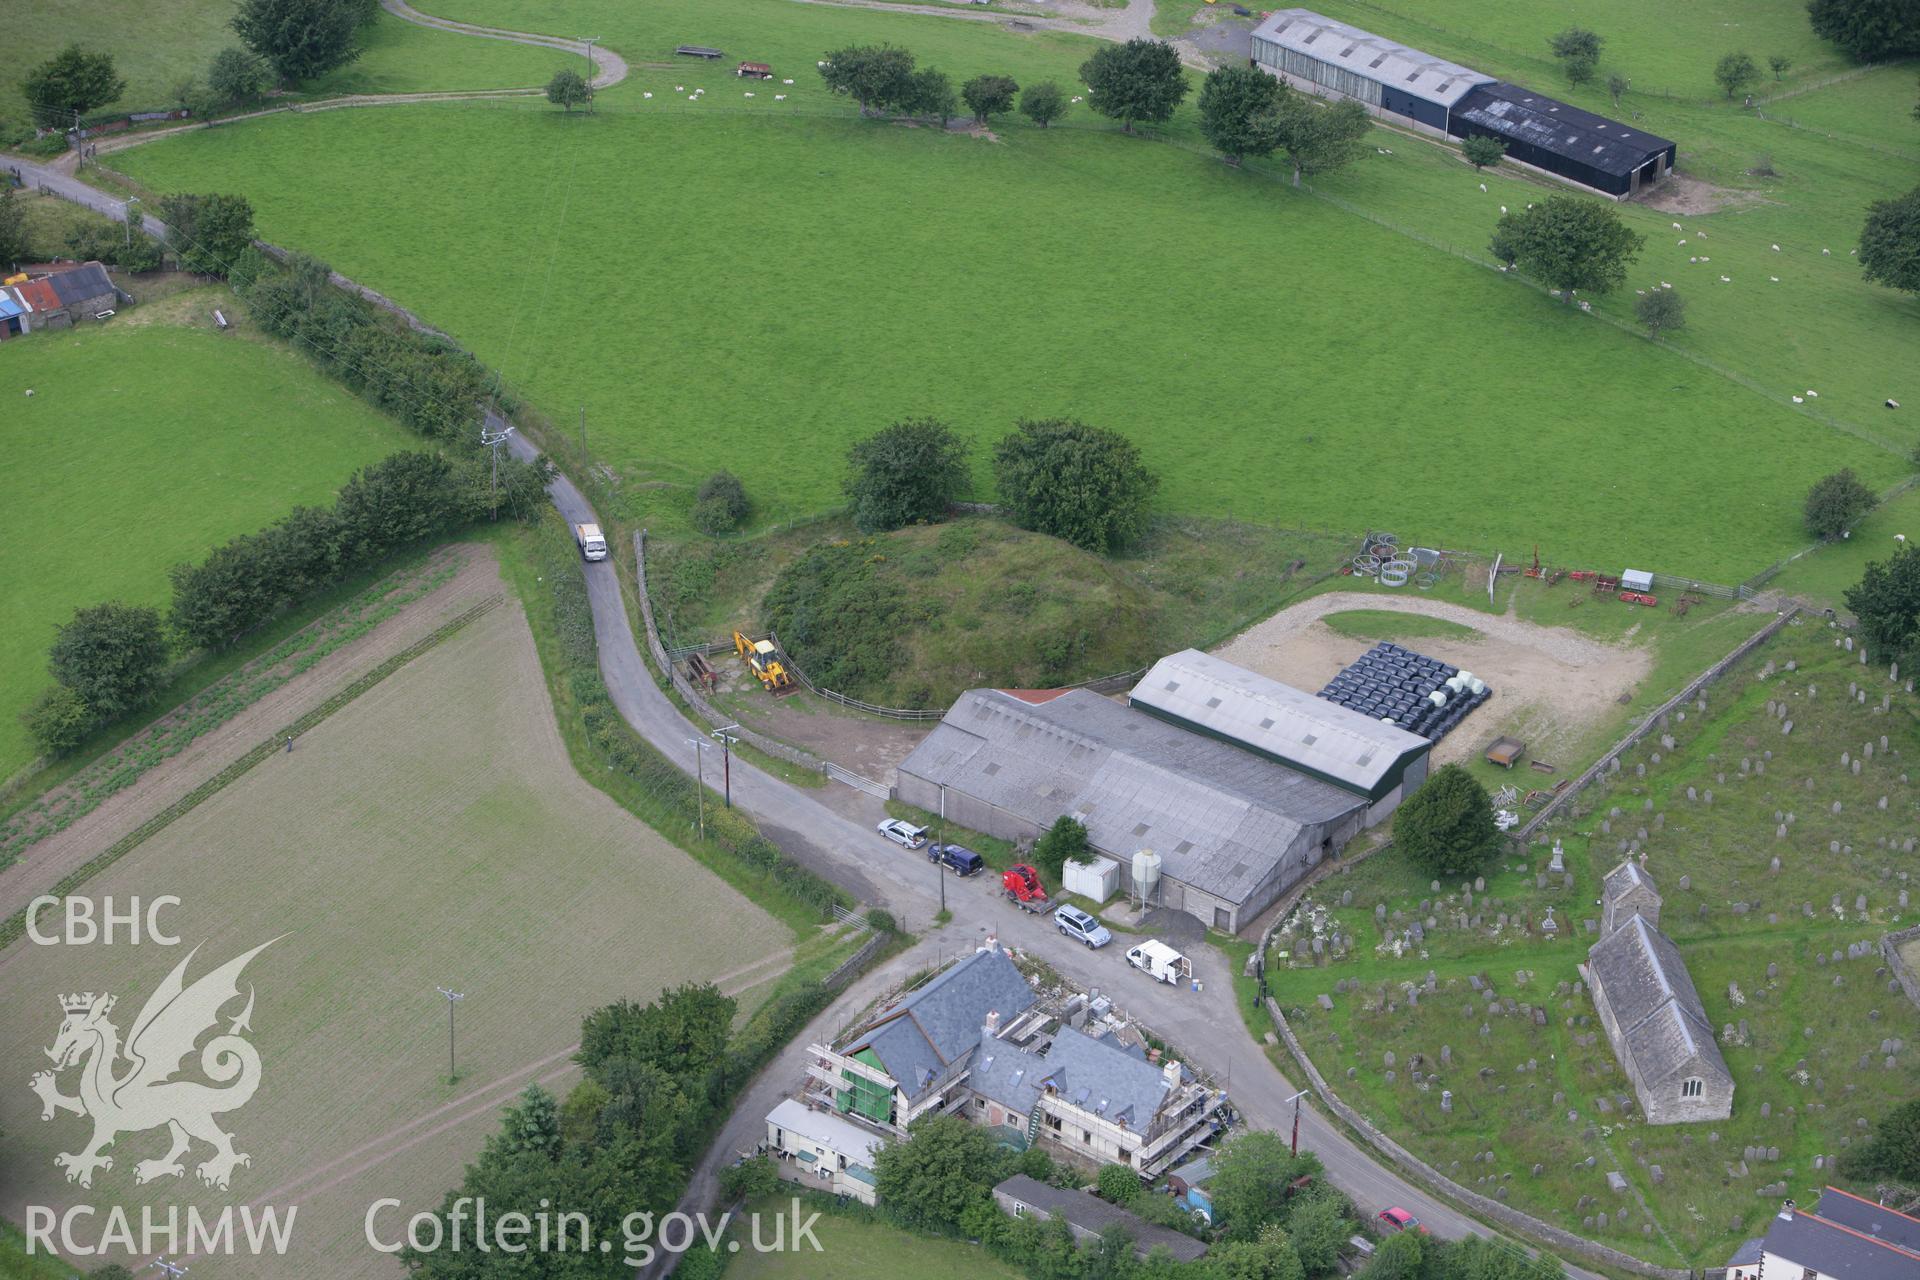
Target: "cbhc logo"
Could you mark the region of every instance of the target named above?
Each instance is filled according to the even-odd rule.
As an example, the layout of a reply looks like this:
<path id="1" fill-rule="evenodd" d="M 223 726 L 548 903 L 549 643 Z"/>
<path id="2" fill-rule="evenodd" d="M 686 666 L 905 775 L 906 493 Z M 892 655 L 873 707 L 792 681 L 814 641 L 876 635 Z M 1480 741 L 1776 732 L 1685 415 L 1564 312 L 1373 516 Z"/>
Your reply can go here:
<path id="1" fill-rule="evenodd" d="M 178 945 L 180 937 L 165 932 L 160 923 L 161 909 L 181 904 L 178 896 L 164 895 L 144 901 L 137 895 L 128 900 L 124 909 L 117 909 L 112 895 L 100 899 L 97 912 L 93 898 L 43 895 L 33 899 L 26 912 L 26 931 L 33 942 L 42 945 L 86 945 L 98 942 L 108 946 L 120 941 L 137 946 L 144 939 L 160 945 Z M 60 932 L 49 933 L 41 931 L 40 920 L 48 907 L 63 906 Z"/>

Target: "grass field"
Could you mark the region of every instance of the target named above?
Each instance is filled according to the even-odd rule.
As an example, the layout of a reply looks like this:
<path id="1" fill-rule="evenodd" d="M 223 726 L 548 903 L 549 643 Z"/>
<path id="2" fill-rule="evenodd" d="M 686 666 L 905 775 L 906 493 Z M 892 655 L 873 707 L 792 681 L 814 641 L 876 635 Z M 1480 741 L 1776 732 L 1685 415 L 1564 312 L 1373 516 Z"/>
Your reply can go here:
<path id="1" fill-rule="evenodd" d="M 0 542 L 8 546 L 0 581 L 0 776 L 14 772 L 34 754 L 17 715 L 47 682 L 44 656 L 54 630 L 77 607 L 115 598 L 163 606 L 169 597 L 168 568 L 201 556 L 215 543 L 266 524 L 299 503 L 324 503 L 355 468 L 409 445 L 411 436 L 288 351 L 205 330 L 139 322 L 137 309 L 111 325 L 40 335 L 8 343 L 0 369 L 0 400 L 10 405 L 0 431 L 11 464 L 0 486 Z"/>
<path id="2" fill-rule="evenodd" d="M 919 1280 L 1015 1280 L 1020 1274 L 976 1245 L 910 1234 L 879 1221 L 828 1213 L 821 1216 L 812 1231 L 822 1246 L 820 1254 L 807 1250 L 759 1254 L 747 1246 L 731 1257 L 724 1274 L 731 1280 L 807 1280 L 827 1273 L 839 1280 L 896 1280 L 908 1274 Z M 749 1207 L 769 1217 L 783 1210 L 791 1217 L 788 1195 L 778 1195 Z M 801 1216 L 804 1221 L 812 1209 L 803 1198 Z"/>
<path id="3" fill-rule="evenodd" d="M 775 104 L 697 116 L 686 102 L 652 116 L 608 109 L 588 121 L 517 108 L 434 107 L 260 122 L 166 141 L 120 158 L 152 187 L 244 187 L 254 198 L 264 232 L 385 289 L 460 337 L 563 422 L 585 404 L 592 448 L 622 476 L 628 516 L 669 519 L 686 489 L 721 463 L 741 473 L 767 520 L 813 511 L 833 502 L 846 444 L 901 414 L 934 412 L 984 444 L 1023 414 L 1074 413 L 1133 435 L 1162 479 L 1163 509 L 1324 528 L 1400 517 L 1416 492 L 1423 528 L 1460 546 L 1513 545 L 1548 529 L 1592 554 L 1731 579 L 1799 546 L 1798 500 L 1811 476 L 1844 461 L 1884 486 L 1898 470 L 1892 455 L 1769 402 L 1646 342 L 1330 206 L 1195 155 L 1106 132 L 1009 130 L 1002 145 L 844 118 L 781 117 Z M 569 282 L 564 294 L 536 289 L 526 307 L 500 307 L 496 281 L 414 252 L 410 236 L 364 234 L 375 208 L 388 230 L 407 217 L 484 257 Z M 1681 467 L 1634 474 L 1572 465 L 1600 437 L 1610 453 L 1654 455 L 1681 436 L 1714 465 L 1711 484 Z M 417 179 L 399 192 L 358 156 L 374 145 Z M 973 194 L 992 187 L 1019 225 L 983 225 Z M 587 317 L 618 317 L 619 355 L 581 335 Z M 632 197 L 631 172 L 673 173 L 673 195 Z M 1405 410 L 1448 387 L 1444 431 Z M 1282 243 L 1272 290 L 1249 286 L 1249 267 Z M 1432 320 L 1408 298 L 1442 297 L 1472 325 Z M 849 234 L 849 210 L 893 210 L 903 190 L 912 203 Z M 537 192 L 538 208 L 498 198 L 518 177 Z M 1441 453 L 1473 485 L 1432 483 Z M 1495 364 L 1488 353 L 1525 348 L 1527 360 Z"/>
<path id="4" fill-rule="evenodd" d="M 1447 880 L 1439 888 L 1389 852 L 1323 885 L 1279 948 L 1290 953 L 1269 974 L 1306 1047 L 1337 1090 L 1398 1138 L 1487 1195 L 1504 1186 L 1512 1204 L 1655 1261 L 1707 1265 L 1756 1227 L 1775 1202 L 1757 1189 L 1781 1178 L 1802 1198 L 1834 1176 L 1811 1161 L 1843 1151 L 1860 1117 L 1871 1119 L 1920 1088 L 1920 1068 L 1904 1052 L 1887 1068 L 1879 1042 L 1920 1032 L 1914 1009 L 1876 973 L 1877 954 L 1847 959 L 1845 949 L 1913 919 L 1898 894 L 1919 891 L 1920 857 L 1903 847 L 1916 825 L 1913 789 L 1901 780 L 1920 744 L 1915 698 L 1832 642 L 1835 633 L 1809 620 L 1770 641 L 1668 727 L 1674 746 L 1650 739 L 1549 831 L 1564 842 L 1573 883 L 1541 876 L 1544 849 L 1489 870 L 1477 889 Z M 1648 1127 L 1616 1100 L 1629 1093 L 1585 997 L 1573 992 L 1602 873 L 1621 859 L 1620 841 L 1643 840 L 1665 900 L 1661 926 L 1681 945 L 1713 1026 L 1736 1028 L 1720 1045 L 1736 1078 L 1734 1116 L 1725 1124 Z M 1476 974 L 1501 996 L 1548 1009 L 1544 1027 L 1517 1011 L 1489 1012 L 1467 979 Z M 1354 938 L 1332 961 L 1316 965 L 1311 936 Z M 1734 1174 L 1745 1146 L 1779 1147 L 1780 1157 Z M 1314 1000 L 1344 977 L 1360 985 L 1325 1012 Z M 1604 1189 L 1608 1169 L 1624 1171 L 1635 1189 L 1624 1201 Z M 1783 736 L 1766 703 L 1789 701 L 1794 731 Z M 1876 750 L 1857 775 L 1838 761 L 1871 741 Z M 1409 1004 L 1402 983 L 1422 984 L 1431 969 L 1437 988 Z M 1538 927 L 1550 905 L 1562 929 L 1550 938 Z M 1849 681 L 1870 690 L 1866 705 L 1847 698 Z M 1441 1088 L 1455 1092 L 1453 1114 L 1439 1111 Z M 1779 839 L 1775 810 L 1796 814 Z M 1627 1223 L 1590 1221 L 1626 1207 Z M 1891 712 L 1876 712 L 1882 691 L 1894 699 Z M 1443 1044 L 1455 1061 L 1438 1065 Z"/>
<path id="5" fill-rule="evenodd" d="M 1442 619 L 1382 610 L 1354 610 L 1325 615 L 1321 622 L 1336 633 L 1353 638 L 1394 641 L 1427 637 L 1465 638 L 1474 634 L 1471 628 Z"/>
<path id="6" fill-rule="evenodd" d="M 439 1161 L 399 1182 L 376 1160 L 357 1181 L 353 1169 L 408 1145 L 393 1133 L 428 1113 L 545 1060 L 528 1078 L 563 1070 L 583 1012 L 616 997 L 647 1001 L 664 985 L 699 978 L 742 989 L 782 964 L 793 935 L 589 786 L 570 766 L 543 692 L 539 664 L 517 606 L 490 613 L 305 734 L 293 754 L 274 757 L 136 849 L 88 887 L 90 895 L 178 894 L 178 930 L 187 943 L 208 942 L 198 968 L 285 933 L 248 971 L 259 992 L 253 1028 L 266 1067 L 260 1094 L 231 1124 L 254 1161 L 229 1192 L 237 1204 L 276 1192 L 301 1206 L 295 1253 L 282 1261 L 244 1264 L 246 1275 L 308 1274 L 323 1256 L 327 1275 L 387 1275 L 392 1262 L 356 1244 L 366 1204 L 348 1189 L 377 1182 L 412 1206 L 435 1202 L 494 1118 L 491 1105 L 448 1110 L 445 1119 L 476 1111 L 462 1142 L 448 1138 Z M 182 952 L 156 946 L 74 949 L 21 945 L 5 957 L 7 980 L 0 1004 L 7 1071 L 24 1079 L 56 1024 L 55 992 L 87 988 L 119 992 L 124 1020 Z M 61 1181 L 50 1157 L 79 1139 L 71 1124 L 40 1124 L 36 1101 L 23 1088 L 0 1100 L 6 1217 L 19 1221 L 23 1203 L 66 1204 L 77 1193 Z M 95 1183 L 97 1202 L 226 1201 L 188 1184 L 133 1189 L 129 1166 L 156 1138 L 124 1138 L 114 1170 Z M 445 1010 L 435 985 L 460 987 L 460 1083 L 447 1083 Z M 204 1259 L 208 1275 L 239 1274 L 234 1264 Z M 382 1139 L 352 1163 L 336 1159 Z M 404 1136 L 434 1139 L 438 1125 Z"/>
<path id="7" fill-rule="evenodd" d="M 112 54 L 128 89 L 114 107 L 124 111 L 165 110 L 174 104 L 173 88 L 188 78 L 203 79 L 214 54 L 239 42 L 228 24 L 235 8 L 231 0 L 166 0 L 162 3 L 110 0 L 80 9 L 52 0 L 23 0 L 8 7 L 11 58 L 0 88 L 0 120 L 27 118 L 20 88 L 26 71 L 72 42 Z M 299 87 L 307 95 L 453 90 L 510 87 L 544 83 L 565 55 L 497 41 L 467 38 L 410 24 L 383 12 L 361 35 L 362 56 L 348 66 Z"/>

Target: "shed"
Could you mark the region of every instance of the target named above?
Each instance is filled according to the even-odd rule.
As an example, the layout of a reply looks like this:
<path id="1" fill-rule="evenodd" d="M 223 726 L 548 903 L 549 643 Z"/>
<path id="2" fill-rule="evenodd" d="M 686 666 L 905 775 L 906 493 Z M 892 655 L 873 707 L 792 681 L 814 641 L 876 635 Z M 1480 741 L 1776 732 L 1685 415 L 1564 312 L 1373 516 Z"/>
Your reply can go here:
<path id="1" fill-rule="evenodd" d="M 1620 576 L 1620 584 L 1623 589 L 1642 592 L 1651 592 L 1654 586 L 1652 573 L 1633 569 L 1625 569 Z"/>
<path id="2" fill-rule="evenodd" d="M 1096 903 L 1104 903 L 1118 891 L 1119 866 L 1116 860 L 1104 857 L 1097 857 L 1086 863 L 1068 862 L 1064 867 L 1063 886 L 1066 891 L 1085 897 Z"/>
<path id="3" fill-rule="evenodd" d="M 1005 1180 L 994 1188 L 993 1197 L 1004 1212 L 1017 1217 L 1032 1217 L 1043 1222 L 1057 1216 L 1065 1220 L 1076 1241 L 1097 1238 L 1108 1226 L 1121 1225 L 1133 1239 L 1136 1258 L 1144 1260 L 1154 1247 L 1164 1247 L 1176 1261 L 1190 1262 L 1205 1256 L 1208 1247 L 1204 1243 L 1173 1229 L 1149 1223 L 1127 1210 L 1097 1198 L 1084 1191 L 1059 1189 L 1023 1174 Z"/>
<path id="4" fill-rule="evenodd" d="M 46 281 L 76 321 L 93 318 L 118 306 L 121 294 L 102 263 L 91 261 L 77 267 L 49 276 Z"/>
<path id="5" fill-rule="evenodd" d="M 1307 91 L 1321 95 L 1358 100 L 1375 113 L 1423 126 L 1431 133 L 1447 133 L 1451 108 L 1475 85 L 1491 82 L 1495 78 L 1304 8 L 1291 8 L 1274 11 L 1252 33 L 1252 64 Z"/>
<path id="6" fill-rule="evenodd" d="M 1628 196 L 1663 179 L 1674 164 L 1678 149 L 1672 141 L 1507 82 L 1497 81 L 1475 86 L 1453 107 L 1447 131 L 1455 137 L 1492 136 L 1506 142 L 1507 158 L 1618 198 Z"/>
<path id="7" fill-rule="evenodd" d="M 724 51 L 709 47 L 690 45 L 678 45 L 675 51 L 676 55 L 694 57 L 709 60 L 717 60 L 724 57 Z"/>
<path id="8" fill-rule="evenodd" d="M 25 329 L 24 320 L 27 308 L 4 289 L 0 289 L 0 340 L 23 333 Z"/>
<path id="9" fill-rule="evenodd" d="M 875 1203 L 874 1159 L 886 1140 L 831 1112 L 817 1111 L 793 1099 L 782 1100 L 766 1117 L 768 1147 L 783 1161 L 790 1162 L 792 1170 L 812 1178 L 836 1194 L 848 1194 L 871 1206 Z"/>

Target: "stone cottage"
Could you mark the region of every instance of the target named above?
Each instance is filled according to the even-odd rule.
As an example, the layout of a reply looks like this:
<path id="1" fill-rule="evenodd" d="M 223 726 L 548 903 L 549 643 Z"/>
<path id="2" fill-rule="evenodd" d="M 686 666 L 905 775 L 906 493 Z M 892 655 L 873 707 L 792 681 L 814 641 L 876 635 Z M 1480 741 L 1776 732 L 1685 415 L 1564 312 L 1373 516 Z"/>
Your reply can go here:
<path id="1" fill-rule="evenodd" d="M 1591 949 L 1582 970 L 1615 1055 L 1634 1086 L 1648 1123 L 1667 1124 L 1724 1119 L 1730 1116 L 1734 1082 L 1718 1048 L 1702 1004 L 1676 946 L 1657 926 L 1660 897 L 1642 868 L 1624 862 L 1605 877 L 1602 937 Z"/>

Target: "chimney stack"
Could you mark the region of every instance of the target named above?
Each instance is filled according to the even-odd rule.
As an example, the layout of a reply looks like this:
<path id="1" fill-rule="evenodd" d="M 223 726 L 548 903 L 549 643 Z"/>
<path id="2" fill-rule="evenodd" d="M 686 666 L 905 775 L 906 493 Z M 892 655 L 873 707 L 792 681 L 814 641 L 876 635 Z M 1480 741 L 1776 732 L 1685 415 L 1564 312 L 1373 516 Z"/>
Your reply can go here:
<path id="1" fill-rule="evenodd" d="M 1796 1205 L 1794 1199 L 1785 1199 L 1782 1204 L 1778 1217 L 1786 1221 L 1792 1221 Z"/>
<path id="2" fill-rule="evenodd" d="M 988 1036 L 998 1038 L 1000 1016 L 997 1010 L 991 1010 L 984 1016 L 983 1029 Z"/>
<path id="3" fill-rule="evenodd" d="M 1167 1087 L 1171 1091 L 1179 1088 L 1182 1078 L 1181 1067 L 1177 1060 L 1169 1058 L 1163 1066 L 1162 1071 Z"/>

